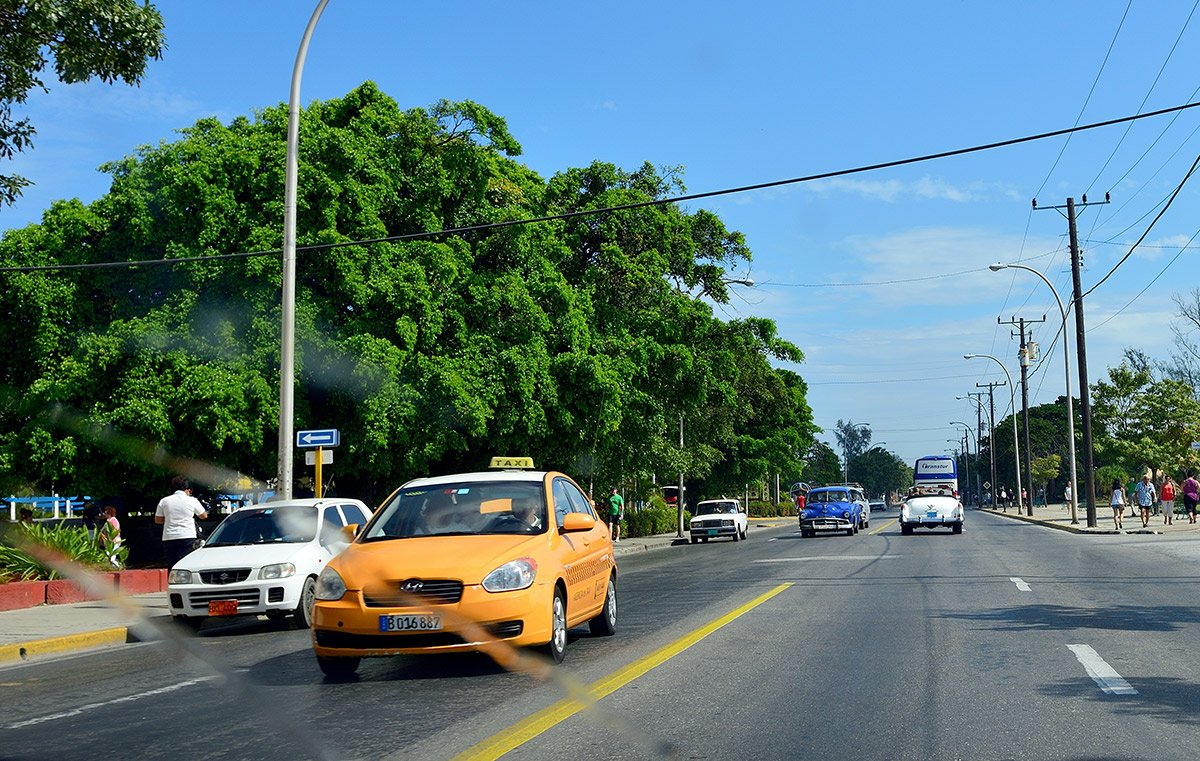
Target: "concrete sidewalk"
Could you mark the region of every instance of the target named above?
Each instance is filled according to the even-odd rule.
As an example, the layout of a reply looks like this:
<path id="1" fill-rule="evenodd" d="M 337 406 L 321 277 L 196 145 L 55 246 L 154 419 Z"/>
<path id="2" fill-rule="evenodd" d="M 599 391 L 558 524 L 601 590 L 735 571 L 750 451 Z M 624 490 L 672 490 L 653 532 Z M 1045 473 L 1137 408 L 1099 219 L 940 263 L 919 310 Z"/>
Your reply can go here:
<path id="1" fill-rule="evenodd" d="M 1060 504 L 1053 504 L 1046 506 L 1034 506 L 1032 516 L 1026 515 L 1028 508 L 1009 507 L 1006 511 L 1001 509 L 982 508 L 982 511 L 1074 533 L 1103 535 L 1124 534 L 1143 534 L 1200 537 L 1200 522 L 1193 524 L 1189 523 L 1186 516 L 1179 514 L 1174 515 L 1172 524 L 1164 525 L 1162 515 L 1151 515 L 1149 525 L 1143 529 L 1140 517 L 1130 517 L 1128 506 L 1122 520 L 1123 530 L 1118 530 L 1114 527 L 1111 508 L 1106 504 L 1096 506 L 1096 527 L 1087 527 L 1086 505 L 1079 505 L 1077 509 L 1077 523 L 1072 523 L 1069 509 Z"/>
<path id="2" fill-rule="evenodd" d="M 104 600 L 57 605 L 46 605 L 0 612 L 0 666 L 69 652 L 137 641 L 130 628 L 140 620 L 167 617 L 169 610 L 166 591 L 124 598 L 141 612 L 140 616 Z"/>

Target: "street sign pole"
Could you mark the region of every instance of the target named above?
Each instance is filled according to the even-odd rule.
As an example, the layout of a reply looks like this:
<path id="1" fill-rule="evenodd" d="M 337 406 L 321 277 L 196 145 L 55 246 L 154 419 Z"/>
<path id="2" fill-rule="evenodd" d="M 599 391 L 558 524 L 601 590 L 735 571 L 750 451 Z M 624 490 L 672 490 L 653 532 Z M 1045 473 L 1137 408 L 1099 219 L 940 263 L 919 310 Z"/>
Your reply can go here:
<path id="1" fill-rule="evenodd" d="M 315 466 L 315 477 L 314 496 L 319 500 L 322 496 L 323 472 L 322 473 L 323 456 L 324 452 L 322 447 L 318 446 L 316 449 Z"/>

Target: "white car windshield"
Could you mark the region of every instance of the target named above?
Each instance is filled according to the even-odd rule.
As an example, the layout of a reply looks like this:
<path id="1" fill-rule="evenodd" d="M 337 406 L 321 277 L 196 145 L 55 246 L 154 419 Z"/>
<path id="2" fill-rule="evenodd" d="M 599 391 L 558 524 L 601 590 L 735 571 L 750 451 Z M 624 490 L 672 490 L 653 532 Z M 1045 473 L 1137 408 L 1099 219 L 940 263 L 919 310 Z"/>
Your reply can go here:
<path id="1" fill-rule="evenodd" d="M 696 515 L 723 514 L 736 514 L 738 511 L 738 505 L 734 502 L 716 502 L 708 503 L 702 502 L 697 506 Z"/>
<path id="2" fill-rule="evenodd" d="M 256 508 L 238 510 L 227 517 L 215 530 L 209 540 L 205 543 L 205 547 L 282 543 L 300 543 L 312 541 L 317 532 L 317 511 L 315 507 L 297 506 L 275 508 L 265 506 Z"/>

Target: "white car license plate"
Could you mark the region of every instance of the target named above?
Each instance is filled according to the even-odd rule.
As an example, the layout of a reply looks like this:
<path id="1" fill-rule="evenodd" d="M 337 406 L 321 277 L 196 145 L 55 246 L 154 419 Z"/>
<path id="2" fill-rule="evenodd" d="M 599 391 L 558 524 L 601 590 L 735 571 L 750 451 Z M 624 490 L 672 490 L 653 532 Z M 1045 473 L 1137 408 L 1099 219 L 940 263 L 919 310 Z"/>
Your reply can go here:
<path id="1" fill-rule="evenodd" d="M 381 632 L 416 631 L 437 631 L 442 629 L 442 616 L 434 614 L 395 614 L 391 615 L 379 615 L 379 628 Z"/>
<path id="2" fill-rule="evenodd" d="M 931 510 L 926 513 L 928 518 L 934 518 L 938 517 L 938 515 L 937 511 Z"/>
<path id="3" fill-rule="evenodd" d="M 718 529 L 709 529 L 708 531 L 708 535 L 713 536 L 718 535 L 719 531 Z"/>

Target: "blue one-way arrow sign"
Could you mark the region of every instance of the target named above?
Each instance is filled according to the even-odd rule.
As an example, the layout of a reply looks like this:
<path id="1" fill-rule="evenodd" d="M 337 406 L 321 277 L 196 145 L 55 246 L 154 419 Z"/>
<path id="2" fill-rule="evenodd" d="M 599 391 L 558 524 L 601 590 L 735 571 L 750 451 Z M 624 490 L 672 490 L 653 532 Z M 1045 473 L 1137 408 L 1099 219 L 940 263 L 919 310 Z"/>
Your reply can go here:
<path id="1" fill-rule="evenodd" d="M 312 430 L 298 431 L 296 435 L 296 446 L 301 448 L 308 447 L 335 447 L 339 445 L 340 441 L 340 435 L 338 429 L 318 429 Z"/>

